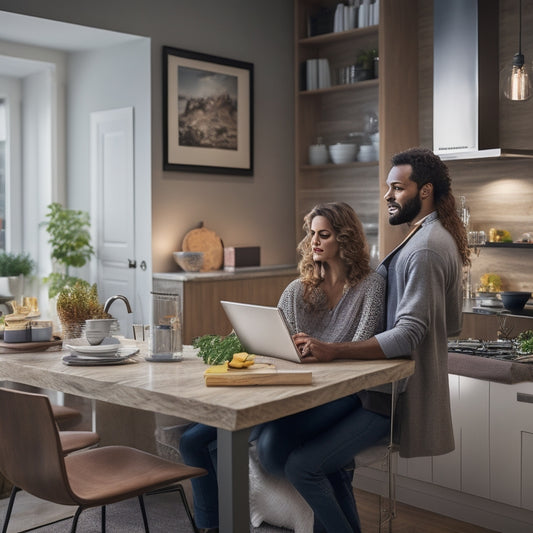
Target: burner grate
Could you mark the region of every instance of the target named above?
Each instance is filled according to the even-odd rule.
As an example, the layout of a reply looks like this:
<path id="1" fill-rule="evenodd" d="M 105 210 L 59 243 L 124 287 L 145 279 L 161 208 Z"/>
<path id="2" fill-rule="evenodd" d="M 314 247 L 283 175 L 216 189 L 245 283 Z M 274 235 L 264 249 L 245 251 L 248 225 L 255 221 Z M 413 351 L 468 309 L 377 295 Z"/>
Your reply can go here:
<path id="1" fill-rule="evenodd" d="M 462 353 L 476 356 L 495 359 L 499 360 L 512 361 L 516 360 L 520 355 L 516 350 L 513 342 L 509 340 L 495 341 L 489 341 L 468 339 L 466 340 L 456 340 L 448 342 L 448 351 L 456 353 Z"/>

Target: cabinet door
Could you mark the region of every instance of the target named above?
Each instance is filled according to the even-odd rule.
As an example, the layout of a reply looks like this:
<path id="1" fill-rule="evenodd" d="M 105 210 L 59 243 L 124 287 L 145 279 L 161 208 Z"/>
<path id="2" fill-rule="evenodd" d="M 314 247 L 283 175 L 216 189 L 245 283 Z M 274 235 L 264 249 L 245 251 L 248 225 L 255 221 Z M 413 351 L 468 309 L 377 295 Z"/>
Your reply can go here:
<path id="1" fill-rule="evenodd" d="M 490 392 L 490 453 L 491 499 L 512 505 L 529 509 L 533 508 L 533 383 L 522 383 L 514 385 L 507 385 L 496 383 L 491 383 Z"/>
<path id="2" fill-rule="evenodd" d="M 488 498 L 490 494 L 489 455 L 489 404 L 490 382 L 460 376 L 459 381 L 460 391 L 459 389 L 460 400 L 457 414 L 460 428 L 458 432 L 461 468 L 461 491 L 479 496 Z"/>

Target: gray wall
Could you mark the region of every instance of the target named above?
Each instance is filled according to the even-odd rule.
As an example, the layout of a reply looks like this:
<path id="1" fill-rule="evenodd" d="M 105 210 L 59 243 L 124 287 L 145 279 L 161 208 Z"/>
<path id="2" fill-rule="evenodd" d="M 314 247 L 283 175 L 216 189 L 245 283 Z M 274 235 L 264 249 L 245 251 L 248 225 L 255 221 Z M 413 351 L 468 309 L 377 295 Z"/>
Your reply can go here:
<path id="1" fill-rule="evenodd" d="M 267 2 L 244 0 L 123 0 L 83 2 L 65 2 L 61 0 L 0 0 L 0 9 L 18 13 L 139 35 L 151 38 L 152 230 L 152 266 L 154 272 L 177 270 L 170 252 L 179 249 L 185 233 L 202 221 L 221 236 L 225 245 L 244 244 L 261 246 L 262 264 L 282 264 L 295 262 L 293 147 L 293 21 L 292 2 L 285 0 L 271 0 Z M 255 173 L 253 177 L 247 177 L 162 171 L 162 51 L 164 45 L 251 62 L 255 67 L 254 148 Z"/>

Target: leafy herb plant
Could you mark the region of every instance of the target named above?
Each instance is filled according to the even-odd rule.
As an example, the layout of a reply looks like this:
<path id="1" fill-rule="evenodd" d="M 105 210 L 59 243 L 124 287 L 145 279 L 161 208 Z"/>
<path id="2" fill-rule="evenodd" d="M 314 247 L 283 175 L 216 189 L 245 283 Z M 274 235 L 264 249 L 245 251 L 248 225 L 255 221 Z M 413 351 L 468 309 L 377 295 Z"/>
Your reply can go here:
<path id="1" fill-rule="evenodd" d="M 32 272 L 35 266 L 34 262 L 27 253 L 16 254 L 14 253 L 0 253 L 0 276 L 4 277 L 17 276 L 21 274 L 28 277 Z"/>
<path id="2" fill-rule="evenodd" d="M 517 336 L 516 340 L 518 344 L 518 348 L 521 352 L 525 354 L 529 354 L 533 353 L 533 330 L 528 330 L 521 333 Z"/>
<path id="3" fill-rule="evenodd" d="M 204 335 L 193 340 L 192 344 L 194 348 L 198 348 L 199 350 L 197 355 L 203 359 L 204 363 L 211 365 L 217 365 L 222 364 L 226 361 L 231 361 L 234 354 L 245 350 L 236 334 L 233 332 L 224 337 L 217 335 Z"/>

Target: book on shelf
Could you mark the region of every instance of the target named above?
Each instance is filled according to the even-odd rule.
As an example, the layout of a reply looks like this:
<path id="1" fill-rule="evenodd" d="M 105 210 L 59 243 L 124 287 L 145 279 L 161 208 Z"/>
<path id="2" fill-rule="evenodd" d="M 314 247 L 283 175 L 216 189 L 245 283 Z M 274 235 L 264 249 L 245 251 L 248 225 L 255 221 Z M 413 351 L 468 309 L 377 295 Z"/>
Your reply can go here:
<path id="1" fill-rule="evenodd" d="M 304 79 L 306 84 L 302 86 L 303 90 L 313 90 L 331 87 L 331 76 L 328 58 L 314 58 L 306 60 L 303 64 L 303 68 L 305 71 L 305 75 L 302 75 L 302 83 Z"/>
<path id="2" fill-rule="evenodd" d="M 307 36 L 310 37 L 333 32 L 335 33 L 379 24 L 379 6 L 380 0 L 350 0 L 346 2 L 340 2 L 333 8 L 322 8 L 312 14 L 308 15 L 307 22 Z"/>

